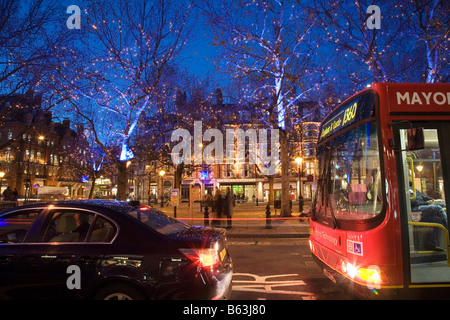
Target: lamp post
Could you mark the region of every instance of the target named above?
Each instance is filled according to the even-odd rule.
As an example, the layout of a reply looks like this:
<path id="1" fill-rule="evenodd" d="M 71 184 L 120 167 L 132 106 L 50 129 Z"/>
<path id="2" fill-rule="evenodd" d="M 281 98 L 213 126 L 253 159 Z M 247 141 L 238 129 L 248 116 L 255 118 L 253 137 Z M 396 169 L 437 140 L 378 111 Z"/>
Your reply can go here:
<path id="1" fill-rule="evenodd" d="M 177 176 L 178 178 L 178 165 L 177 162 L 174 166 L 174 189 L 178 189 Z M 173 205 L 174 213 L 174 218 L 177 218 L 177 205 Z M 171 194 L 171 198 L 172 200 L 172 196 Z"/>
<path id="2" fill-rule="evenodd" d="M 31 196 L 31 180 L 30 167 L 31 149 L 31 137 L 29 134 L 28 139 L 29 137 L 29 142 L 27 160 L 27 178 L 24 180 L 26 181 L 25 188 L 25 203 L 28 203 L 28 200 Z"/>
<path id="3" fill-rule="evenodd" d="M 163 198 L 164 200 L 164 179 L 165 171 L 163 170 L 162 169 L 159 173 L 161 177 L 161 207 L 165 206 L 164 205 Z"/>
<path id="4" fill-rule="evenodd" d="M 41 135 L 38 137 L 39 141 L 44 143 L 43 163 L 44 165 L 43 169 L 43 173 L 44 179 L 43 180 L 44 186 L 47 185 L 47 148 L 47 141 L 45 140 L 45 136 Z"/>
<path id="5" fill-rule="evenodd" d="M 302 175 L 302 165 L 303 159 L 300 157 L 296 157 L 295 160 L 298 166 L 298 170 L 299 186 L 299 193 L 298 197 L 299 205 L 299 211 L 301 215 L 303 211 L 303 206 L 302 187 L 302 183 L 301 179 Z"/>
<path id="6" fill-rule="evenodd" d="M 4 175 L 5 177 L 5 173 L 4 171 L 0 171 L 0 200 L 2 196 L 1 189 L 3 184 L 3 180 L 2 182 Z"/>

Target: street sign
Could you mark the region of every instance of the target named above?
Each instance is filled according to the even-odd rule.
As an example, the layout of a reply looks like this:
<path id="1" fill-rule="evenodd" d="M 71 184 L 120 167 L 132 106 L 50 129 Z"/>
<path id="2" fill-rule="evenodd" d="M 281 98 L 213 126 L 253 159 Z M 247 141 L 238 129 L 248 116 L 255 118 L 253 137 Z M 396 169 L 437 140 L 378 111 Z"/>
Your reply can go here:
<path id="1" fill-rule="evenodd" d="M 200 187 L 192 186 L 190 189 L 190 200 L 193 201 L 200 201 L 201 199 L 201 189 Z"/>
<path id="2" fill-rule="evenodd" d="M 171 205 L 174 206 L 178 206 L 179 204 L 179 189 L 172 189 L 171 192 Z"/>

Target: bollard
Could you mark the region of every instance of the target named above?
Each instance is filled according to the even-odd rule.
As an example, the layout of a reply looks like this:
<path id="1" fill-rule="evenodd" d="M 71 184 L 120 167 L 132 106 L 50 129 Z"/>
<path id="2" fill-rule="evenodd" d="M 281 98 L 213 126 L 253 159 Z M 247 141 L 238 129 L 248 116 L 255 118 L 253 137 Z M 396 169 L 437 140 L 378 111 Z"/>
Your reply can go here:
<path id="1" fill-rule="evenodd" d="M 204 211 L 204 226 L 209 226 L 209 215 L 208 206 L 205 206 Z"/>
<path id="2" fill-rule="evenodd" d="M 299 197 L 299 213 L 302 214 L 303 212 L 303 198 L 301 194 Z"/>
<path id="3" fill-rule="evenodd" d="M 266 208 L 266 224 L 265 229 L 272 229 L 271 221 L 270 216 L 271 214 L 270 209 L 270 205 L 267 205 Z"/>

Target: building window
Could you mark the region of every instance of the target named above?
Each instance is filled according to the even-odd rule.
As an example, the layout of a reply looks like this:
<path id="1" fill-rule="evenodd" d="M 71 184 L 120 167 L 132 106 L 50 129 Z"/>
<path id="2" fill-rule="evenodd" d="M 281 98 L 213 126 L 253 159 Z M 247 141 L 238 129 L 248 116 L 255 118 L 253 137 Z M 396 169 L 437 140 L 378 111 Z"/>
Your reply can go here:
<path id="1" fill-rule="evenodd" d="M 234 165 L 228 164 L 226 164 L 223 166 L 224 170 L 224 177 L 234 177 Z"/>
<path id="2" fill-rule="evenodd" d="M 9 147 L 7 147 L 5 153 L 5 161 L 7 161 L 7 162 L 11 161 L 11 148 Z"/>

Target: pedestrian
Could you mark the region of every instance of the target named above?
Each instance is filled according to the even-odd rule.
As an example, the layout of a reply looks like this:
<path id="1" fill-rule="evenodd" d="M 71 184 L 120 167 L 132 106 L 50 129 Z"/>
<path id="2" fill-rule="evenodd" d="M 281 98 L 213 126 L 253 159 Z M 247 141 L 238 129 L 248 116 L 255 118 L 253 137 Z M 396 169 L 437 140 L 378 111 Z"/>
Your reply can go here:
<path id="1" fill-rule="evenodd" d="M 233 228 L 232 227 L 232 221 L 231 219 L 233 214 L 234 198 L 229 187 L 227 189 L 227 193 L 225 197 L 224 204 L 224 212 L 227 217 L 227 224 L 226 228 L 229 229 Z"/>
<path id="2" fill-rule="evenodd" d="M 6 188 L 3 192 L 3 197 L 4 201 L 11 201 L 12 199 L 13 193 L 10 187 L 11 186 L 7 186 L 7 190 Z"/>
<path id="3" fill-rule="evenodd" d="M 219 191 L 216 195 L 216 198 L 214 203 L 215 207 L 216 215 L 217 215 L 217 219 L 214 219 L 212 223 L 213 225 L 213 227 L 221 227 L 221 222 L 222 214 L 224 210 L 224 198 L 223 198 L 221 193 Z"/>
<path id="4" fill-rule="evenodd" d="M 12 201 L 17 201 L 18 197 L 18 192 L 16 188 L 14 188 L 12 195 Z"/>

